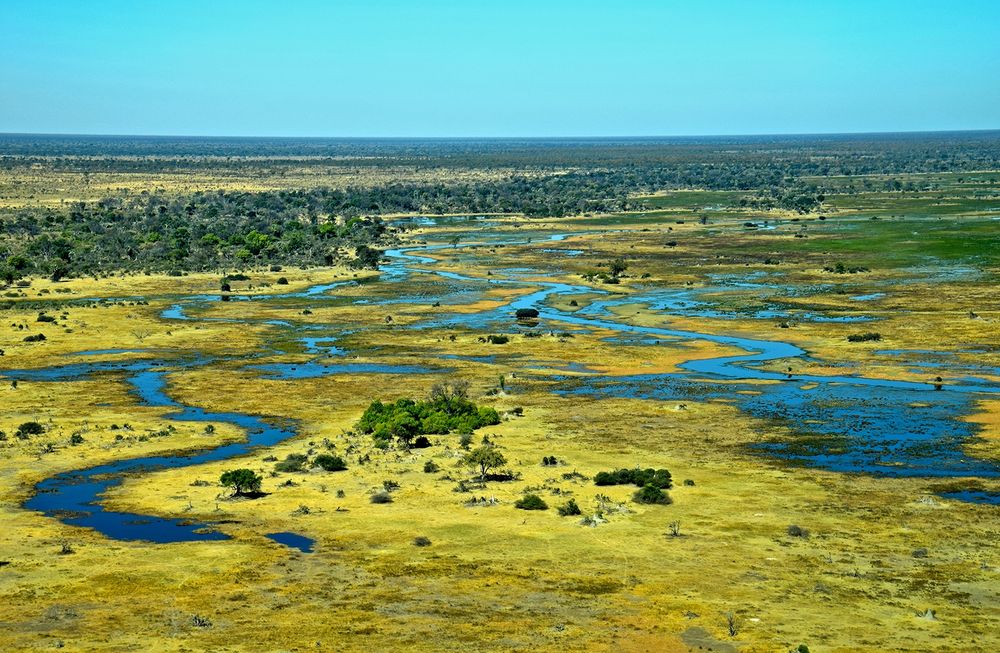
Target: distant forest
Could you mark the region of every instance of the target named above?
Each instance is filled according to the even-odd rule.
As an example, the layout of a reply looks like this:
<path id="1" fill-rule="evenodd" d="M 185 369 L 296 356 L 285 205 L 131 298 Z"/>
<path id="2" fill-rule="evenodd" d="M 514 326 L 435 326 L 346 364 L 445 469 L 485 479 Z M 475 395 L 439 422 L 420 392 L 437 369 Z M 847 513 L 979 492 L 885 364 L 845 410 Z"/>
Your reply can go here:
<path id="1" fill-rule="evenodd" d="M 31 275 L 74 276 L 123 271 L 208 270 L 265 264 L 323 265 L 340 260 L 363 266 L 377 264 L 377 246 L 392 242 L 392 234 L 379 217 L 388 214 L 507 213 L 546 218 L 637 210 L 636 194 L 675 189 L 744 190 L 746 207 L 761 209 L 780 208 L 804 213 L 820 210 L 827 194 L 850 192 L 850 186 L 823 183 L 823 178 L 1000 169 L 1000 131 L 919 134 L 690 138 L 482 140 L 196 138 L 0 135 L 0 170 L 8 179 L 28 170 L 79 173 L 155 173 L 208 171 L 252 178 L 255 170 L 299 169 L 317 166 L 353 171 L 415 169 L 438 170 L 437 180 L 301 190 L 248 192 L 217 191 L 186 194 L 122 193 L 96 201 L 49 208 L 0 208 L 0 282 Z M 479 181 L 448 182 L 448 172 L 460 170 L 490 171 Z M 887 182 L 889 190 L 902 190 L 900 182 Z"/>

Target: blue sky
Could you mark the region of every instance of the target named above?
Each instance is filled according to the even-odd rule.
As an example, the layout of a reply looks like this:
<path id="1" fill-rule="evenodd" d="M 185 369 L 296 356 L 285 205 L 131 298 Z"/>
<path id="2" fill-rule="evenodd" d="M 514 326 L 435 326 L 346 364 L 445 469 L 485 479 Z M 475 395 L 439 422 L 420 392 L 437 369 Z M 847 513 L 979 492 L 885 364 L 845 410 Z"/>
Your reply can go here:
<path id="1" fill-rule="evenodd" d="M 402 1 L 108 0 L 4 0 L 0 8 L 0 132 L 329 136 L 581 136 L 848 132 L 1000 128 L 1000 2 L 894 0 L 769 2 L 593 0 Z"/>

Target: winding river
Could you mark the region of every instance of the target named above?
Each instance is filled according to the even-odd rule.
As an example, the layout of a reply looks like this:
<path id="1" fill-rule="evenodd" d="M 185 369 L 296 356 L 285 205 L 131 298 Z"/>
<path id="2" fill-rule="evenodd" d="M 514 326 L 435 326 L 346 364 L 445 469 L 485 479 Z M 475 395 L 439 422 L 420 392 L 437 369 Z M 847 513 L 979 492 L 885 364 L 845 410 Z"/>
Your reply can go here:
<path id="1" fill-rule="evenodd" d="M 509 328 L 514 309 L 536 308 L 541 320 L 563 329 L 608 330 L 625 342 L 647 346 L 699 340 L 740 348 L 745 354 L 687 361 L 677 373 L 610 377 L 598 374 L 556 376 L 556 392 L 567 395 L 646 398 L 667 401 L 725 399 L 751 415 L 803 432 L 802 440 L 755 445 L 761 453 L 837 471 L 892 475 L 959 478 L 1000 476 L 997 464 L 964 456 L 960 444 L 975 433 L 971 424 L 955 419 L 972 411 L 975 399 L 1000 393 L 1000 387 L 984 379 L 966 376 L 946 379 L 943 385 L 851 376 L 788 375 L 759 368 L 766 362 L 808 358 L 808 353 L 794 345 L 778 341 L 633 325 L 610 318 L 605 309 L 614 302 L 594 302 L 585 310 L 567 313 L 548 304 L 550 296 L 603 293 L 590 286 L 526 280 L 513 271 L 483 279 L 435 269 L 434 259 L 421 254 L 455 245 L 433 244 L 388 250 L 379 283 L 401 283 L 414 274 L 430 274 L 454 287 L 459 294 L 501 283 L 536 289 L 503 307 L 472 314 L 445 315 L 409 328 L 457 326 Z M 188 358 L 112 362 L 88 361 L 39 369 L 2 371 L 2 376 L 28 382 L 60 382 L 112 371 L 121 372 L 142 405 L 167 408 L 167 420 L 230 423 L 246 431 L 247 440 L 190 453 L 135 458 L 58 474 L 40 482 L 24 506 L 74 525 L 91 528 L 112 539 L 166 543 L 229 538 L 212 524 L 107 510 L 101 503 L 102 494 L 121 483 L 127 475 L 239 457 L 295 436 L 297 425 L 239 412 L 212 412 L 179 403 L 165 393 L 167 375 L 173 371 L 208 365 L 217 361 L 189 354 Z M 264 377 L 291 379 L 350 373 L 432 374 L 447 370 L 446 366 L 353 363 L 331 364 L 318 359 L 304 364 L 246 364 Z M 330 291 L 352 281 L 316 285 L 298 293 L 232 297 L 231 301 L 324 300 Z M 167 320 L 226 319 L 190 317 L 188 309 L 221 301 L 219 295 L 195 295 L 178 300 L 160 314 Z M 718 314 L 704 300 L 672 294 L 667 302 L 650 302 L 665 315 L 690 313 L 692 309 Z M 335 346 L 336 336 L 301 335 L 303 351 L 324 358 L 346 353 Z M 970 489 L 948 495 L 964 500 L 999 504 L 1000 496 Z M 265 324 L 306 333 L 330 328 L 323 324 L 297 326 L 273 319 Z M 272 534 L 275 540 L 307 551 L 309 546 L 293 533 Z M 477 244 L 525 244 L 525 240 L 499 236 Z M 533 242 L 542 246 L 564 240 L 567 234 L 555 234 Z M 81 352 L 81 358 L 109 352 Z"/>

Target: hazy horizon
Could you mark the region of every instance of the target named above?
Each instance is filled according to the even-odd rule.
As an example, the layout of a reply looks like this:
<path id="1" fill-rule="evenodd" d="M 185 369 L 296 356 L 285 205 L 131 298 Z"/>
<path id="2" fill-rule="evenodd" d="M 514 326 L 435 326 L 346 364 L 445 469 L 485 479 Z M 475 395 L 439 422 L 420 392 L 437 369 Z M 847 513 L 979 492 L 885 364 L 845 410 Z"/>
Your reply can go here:
<path id="1" fill-rule="evenodd" d="M 314 134 L 292 135 L 257 134 L 119 133 L 47 132 L 0 132 L 0 137 L 56 137 L 79 138 L 219 139 L 278 140 L 382 140 L 419 141 L 423 140 L 490 141 L 539 141 L 668 140 L 747 138 L 785 138 L 931 135 L 1000 133 L 1000 127 L 976 129 L 908 130 L 886 131 L 824 132 L 792 132 L 665 134 L 631 134 L 521 135 L 517 134 L 498 136 L 476 135 L 336 135 Z"/>

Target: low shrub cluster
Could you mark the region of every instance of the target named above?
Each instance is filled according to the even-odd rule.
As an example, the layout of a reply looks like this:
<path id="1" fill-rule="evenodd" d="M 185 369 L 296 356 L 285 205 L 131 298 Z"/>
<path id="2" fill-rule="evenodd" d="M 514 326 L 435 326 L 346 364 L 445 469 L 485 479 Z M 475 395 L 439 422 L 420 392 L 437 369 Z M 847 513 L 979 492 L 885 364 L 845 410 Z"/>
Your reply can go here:
<path id="1" fill-rule="evenodd" d="M 672 503 L 672 500 L 667 493 L 663 491 L 660 487 L 650 483 L 645 485 L 633 494 L 633 499 L 636 503 L 645 504 L 655 504 L 668 505 Z"/>
<path id="2" fill-rule="evenodd" d="M 315 459 L 314 463 L 325 471 L 335 472 L 333 471 L 342 471 L 347 469 L 346 463 L 341 456 L 330 454 L 320 454 Z"/>
<path id="3" fill-rule="evenodd" d="M 641 469 L 637 467 L 632 469 L 619 469 L 609 472 L 599 472 L 594 477 L 595 484 L 599 486 L 622 485 L 635 485 L 641 487 L 649 485 L 659 489 L 670 489 L 672 485 L 672 478 L 670 472 L 665 469 Z"/>
<path id="4" fill-rule="evenodd" d="M 548 506 L 545 501 L 535 494 L 527 494 L 515 502 L 515 507 L 524 510 L 547 510 Z"/>

